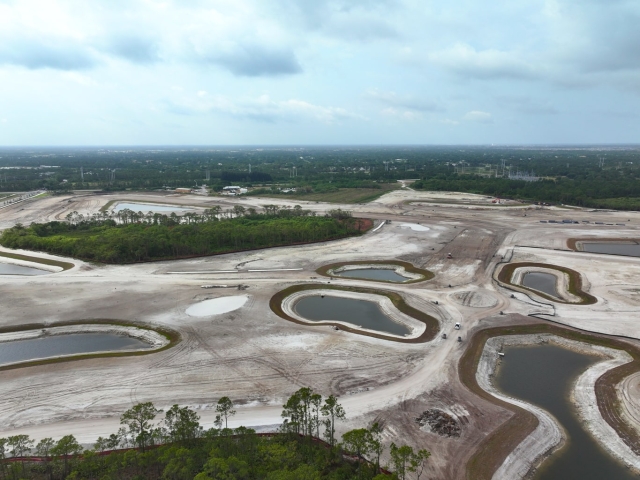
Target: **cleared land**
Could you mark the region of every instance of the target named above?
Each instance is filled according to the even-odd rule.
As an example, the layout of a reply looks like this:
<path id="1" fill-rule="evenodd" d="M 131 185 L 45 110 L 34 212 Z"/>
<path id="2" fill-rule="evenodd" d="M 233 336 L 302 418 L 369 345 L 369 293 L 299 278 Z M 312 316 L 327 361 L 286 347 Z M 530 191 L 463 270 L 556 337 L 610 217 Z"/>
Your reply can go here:
<path id="1" fill-rule="evenodd" d="M 400 184 L 381 184 L 381 188 L 377 189 L 373 188 L 340 188 L 334 191 L 324 192 L 317 192 L 305 194 L 299 193 L 295 193 L 264 195 L 265 198 L 269 198 L 291 200 L 300 200 L 317 202 L 338 203 L 366 203 L 377 199 L 390 191 L 395 190 L 400 188 Z"/>
<path id="2" fill-rule="evenodd" d="M 257 208 L 265 204 L 296 205 L 322 214 L 337 207 L 353 211 L 356 216 L 392 222 L 358 237 L 315 244 L 231 253 L 212 257 L 120 266 L 100 266 L 74 259 L 56 259 L 76 265 L 68 270 L 43 277 L 16 277 L 3 283 L 4 304 L 0 327 L 17 327 L 28 324 L 111 318 L 175 330 L 183 339 L 173 348 L 140 357 L 100 358 L 0 371 L 0 437 L 24 432 L 38 439 L 72 433 L 85 443 L 118 430 L 118 415 L 136 402 L 152 401 L 161 409 L 176 403 L 197 408 L 206 427 L 213 423 L 217 399 L 227 394 L 239 405 L 232 425 L 256 426 L 267 430 L 279 423 L 282 401 L 301 386 L 310 386 L 324 395 L 338 394 L 349 419 L 339 426 L 341 432 L 377 420 L 385 423 L 384 440 L 407 443 L 432 451 L 427 478 L 466 479 L 481 451 L 487 455 L 486 476 L 497 467 L 516 442 L 513 436 L 500 436 L 487 454 L 485 440 L 507 427 L 520 439 L 528 430 L 513 422 L 514 410 L 468 387 L 467 375 L 476 375 L 470 353 L 478 342 L 469 342 L 472 333 L 491 327 L 557 324 L 601 334 L 626 336 L 631 344 L 640 345 L 640 259 L 569 251 L 567 238 L 640 238 L 640 214 L 532 207 L 514 208 L 474 205 L 470 195 L 447 194 L 454 204 L 407 204 L 407 200 L 433 199 L 435 195 L 401 189 L 365 205 L 333 204 L 255 197 L 222 198 L 157 194 L 128 194 L 46 197 L 0 211 L 0 228 L 63 219 L 72 210 L 89 216 L 110 201 L 149 202 L 230 209 L 235 205 Z M 296 285 L 321 284 L 324 289 L 330 283 L 345 288 L 383 290 L 402 297 L 408 306 L 437 320 L 440 329 L 432 339 L 421 343 L 401 343 L 324 327 L 298 324 L 279 317 L 268 308 L 275 294 Z M 520 262 L 556 265 L 580 273 L 583 290 L 596 299 L 593 305 L 562 304 L 504 288 L 493 279 L 497 265 Z M 373 260 L 405 262 L 436 275 L 427 282 L 398 284 L 319 276 L 315 271 L 325 265 Z M 598 421 L 617 424 L 620 432 L 638 430 L 639 404 L 626 392 L 637 384 L 623 381 L 636 367 L 623 365 L 602 376 L 595 388 L 612 392 Z M 429 409 L 441 409 L 461 424 L 461 437 L 443 437 L 420 426 L 414 419 Z M 206 317 L 190 317 L 185 310 L 201 301 L 235 295 L 248 295 L 248 301 L 236 310 Z M 589 224 L 552 224 L 539 222 L 570 217 L 577 221 L 588 220 Z M 405 223 L 418 223 L 430 229 L 420 231 L 401 227 Z M 20 255 L 41 256 L 32 252 L 18 251 Z M 595 221 L 626 226 L 595 225 Z M 220 288 L 202 289 L 203 284 Z"/>

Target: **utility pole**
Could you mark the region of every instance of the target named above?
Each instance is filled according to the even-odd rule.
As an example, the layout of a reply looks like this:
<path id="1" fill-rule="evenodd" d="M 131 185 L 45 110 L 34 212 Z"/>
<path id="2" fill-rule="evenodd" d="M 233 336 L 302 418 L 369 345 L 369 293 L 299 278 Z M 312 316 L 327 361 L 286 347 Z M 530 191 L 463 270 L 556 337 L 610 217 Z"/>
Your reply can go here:
<path id="1" fill-rule="evenodd" d="M 81 182 L 84 183 L 84 179 L 83 168 L 81 165 L 80 169 L 81 177 Z"/>

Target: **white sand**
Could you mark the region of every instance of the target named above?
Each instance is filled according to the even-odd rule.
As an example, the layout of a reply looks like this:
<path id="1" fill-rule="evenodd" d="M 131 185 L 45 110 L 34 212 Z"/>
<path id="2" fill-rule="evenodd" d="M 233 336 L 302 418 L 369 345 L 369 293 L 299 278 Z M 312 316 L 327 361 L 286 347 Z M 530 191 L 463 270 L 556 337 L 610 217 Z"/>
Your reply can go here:
<path id="1" fill-rule="evenodd" d="M 405 223 L 400 225 L 401 228 L 409 228 L 414 231 L 428 231 L 431 229 L 430 228 L 419 224 L 409 223 Z"/>
<path id="2" fill-rule="evenodd" d="M 227 313 L 238 309 L 245 305 L 248 300 L 248 295 L 241 295 L 239 296 L 230 296 L 207 300 L 192 305 L 184 311 L 188 315 L 194 317 L 203 317 Z"/>

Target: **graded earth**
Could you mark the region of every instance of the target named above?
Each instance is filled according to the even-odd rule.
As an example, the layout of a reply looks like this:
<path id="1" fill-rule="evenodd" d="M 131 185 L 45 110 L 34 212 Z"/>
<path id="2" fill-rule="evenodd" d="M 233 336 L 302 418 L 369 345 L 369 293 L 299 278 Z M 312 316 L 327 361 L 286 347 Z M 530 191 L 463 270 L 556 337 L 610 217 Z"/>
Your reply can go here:
<path id="1" fill-rule="evenodd" d="M 196 408 L 205 427 L 213 426 L 217 399 L 228 395 L 238 407 L 230 426 L 247 425 L 262 431 L 277 428 L 284 399 L 304 385 L 324 395 L 338 395 L 348 419 L 338 425 L 339 433 L 377 421 L 384 423 L 384 442 L 402 442 L 431 451 L 426 478 L 467 479 L 467 465 L 488 435 L 514 416 L 512 411 L 469 390 L 460 379 L 458 365 L 473 332 L 489 327 L 551 323 L 600 334 L 622 336 L 630 346 L 640 346 L 640 258 L 571 251 L 567 239 L 640 238 L 640 213 L 530 206 L 487 205 L 481 195 L 417 192 L 404 188 L 366 204 L 342 205 L 245 197 L 210 197 L 156 193 L 83 194 L 39 197 L 0 211 L 0 230 L 22 223 L 62 220 L 73 210 L 88 216 L 110 202 L 155 203 L 185 208 L 221 206 L 224 211 L 236 205 L 258 208 L 265 204 L 298 205 L 321 214 L 336 208 L 352 211 L 354 216 L 373 219 L 376 227 L 362 236 L 323 243 L 250 251 L 193 259 L 118 266 L 92 264 L 75 259 L 24 251 L 14 253 L 74 263 L 74 268 L 40 276 L 0 275 L 4 301 L 0 328 L 78 320 L 111 319 L 176 330 L 182 340 L 172 348 L 145 356 L 89 359 L 0 371 L 0 437 L 25 433 L 36 439 L 74 434 L 85 445 L 118 430 L 120 414 L 136 403 L 150 401 L 163 410 L 176 403 Z M 407 304 L 438 319 L 441 331 L 429 342 L 416 343 L 388 340 L 338 330 L 326 325 L 300 325 L 279 317 L 269 307 L 270 299 L 281 290 L 299 284 L 335 285 L 377 289 L 401 294 Z M 582 289 L 598 299 L 592 306 L 554 302 L 524 290 L 509 289 L 495 280 L 496 267 L 506 262 L 529 262 L 567 267 L 582 275 Z M 415 283 L 382 283 L 346 277 L 320 277 L 315 271 L 327 263 L 400 260 L 436 274 L 432 280 Z M 638 465 L 638 454 L 629 450 L 595 408 L 581 408 L 601 442 L 620 445 L 618 456 L 628 464 Z M 640 405 L 637 400 L 638 374 L 616 385 L 626 423 L 640 432 Z M 460 424 L 461 436 L 440 436 L 414 420 L 433 408 L 445 412 Z M 528 472 L 514 455 L 504 452 L 498 472 Z M 535 442 L 535 435 L 557 431 L 550 422 L 526 438 L 521 448 Z M 590 223 L 568 224 L 540 223 L 551 219 L 560 221 L 567 216 Z M 596 398 L 583 392 L 576 400 Z M 593 392 L 594 379 L 583 382 Z"/>

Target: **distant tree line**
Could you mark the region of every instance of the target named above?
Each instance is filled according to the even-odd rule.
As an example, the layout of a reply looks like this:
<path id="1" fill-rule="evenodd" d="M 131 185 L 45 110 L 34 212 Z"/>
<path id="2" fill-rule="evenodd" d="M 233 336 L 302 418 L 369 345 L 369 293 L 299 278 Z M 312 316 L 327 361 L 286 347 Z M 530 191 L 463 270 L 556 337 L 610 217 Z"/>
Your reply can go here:
<path id="1" fill-rule="evenodd" d="M 187 407 L 173 406 L 165 412 L 161 422 L 156 419 L 161 412 L 150 402 L 137 404 L 120 416 L 121 429 L 107 437 L 99 437 L 91 449 L 84 449 L 73 435 L 66 435 L 56 441 L 46 437 L 37 443 L 26 434 L 0 438 L 0 478 L 15 480 L 125 480 L 315 480 L 388 479 L 405 480 L 410 473 L 420 480 L 431 453 L 423 449 L 416 451 L 409 445 L 389 445 L 389 465 L 381 466 L 381 458 L 386 449 L 382 440 L 383 426 L 378 423 L 343 433 L 340 443 L 335 436 L 336 422 L 346 419 L 344 410 L 334 395 L 324 398 L 309 388 L 301 388 L 290 397 L 283 407 L 282 416 L 285 420 L 277 433 L 262 435 L 247 427 L 228 428 L 228 419 L 236 413 L 231 398 L 223 397 L 217 401 L 215 426 L 207 431 L 202 427 L 197 412 Z"/>
<path id="2" fill-rule="evenodd" d="M 211 255 L 234 251 L 331 240 L 364 233 L 363 222 L 353 218 L 349 212 L 334 210 L 323 217 L 297 206 L 290 208 L 279 207 L 275 205 L 265 205 L 263 213 L 258 213 L 255 209 L 236 206 L 231 210 L 223 211 L 218 207 L 213 207 L 202 214 L 188 213 L 183 216 L 146 213 L 124 210 L 113 214 L 97 213 L 88 218 L 74 212 L 67 216 L 67 222 L 54 221 L 42 224 L 35 223 L 26 228 L 20 224 L 4 231 L 0 239 L 0 244 L 6 247 L 41 251 L 104 263 L 128 263 Z"/>
<path id="3" fill-rule="evenodd" d="M 0 157 L 0 191 L 25 191 L 43 188 L 56 192 L 64 192 L 74 189 L 99 189 L 107 191 L 130 189 L 140 190 L 199 186 L 205 183 L 215 192 L 232 183 L 253 187 L 263 194 L 279 194 L 281 187 L 295 187 L 297 195 L 308 193 L 329 193 L 344 188 L 376 188 L 400 179 L 421 179 L 415 185 L 417 189 L 459 191 L 554 203 L 564 203 L 599 208 L 640 209 L 640 147 L 565 147 L 447 146 L 415 147 L 391 146 L 387 147 L 290 147 L 184 148 L 75 149 L 71 148 L 3 148 Z M 544 181 L 531 183 L 508 179 L 508 172 L 533 172 Z"/>
<path id="4" fill-rule="evenodd" d="M 239 172 L 223 171 L 220 176 L 221 180 L 226 183 L 229 182 L 247 183 L 258 182 L 265 182 L 272 181 L 272 177 L 270 174 L 262 172 Z"/>
<path id="5" fill-rule="evenodd" d="M 528 182 L 520 180 L 510 180 L 506 178 L 494 178 L 475 175 L 460 175 L 454 174 L 422 179 L 413 183 L 411 187 L 418 190 L 467 192 L 522 200 L 564 204 L 594 208 L 611 208 L 625 210 L 640 210 L 640 179 L 634 176 L 622 175 L 615 170 L 597 175 L 566 177 L 562 177 L 555 179 L 545 179 L 535 182 Z"/>

